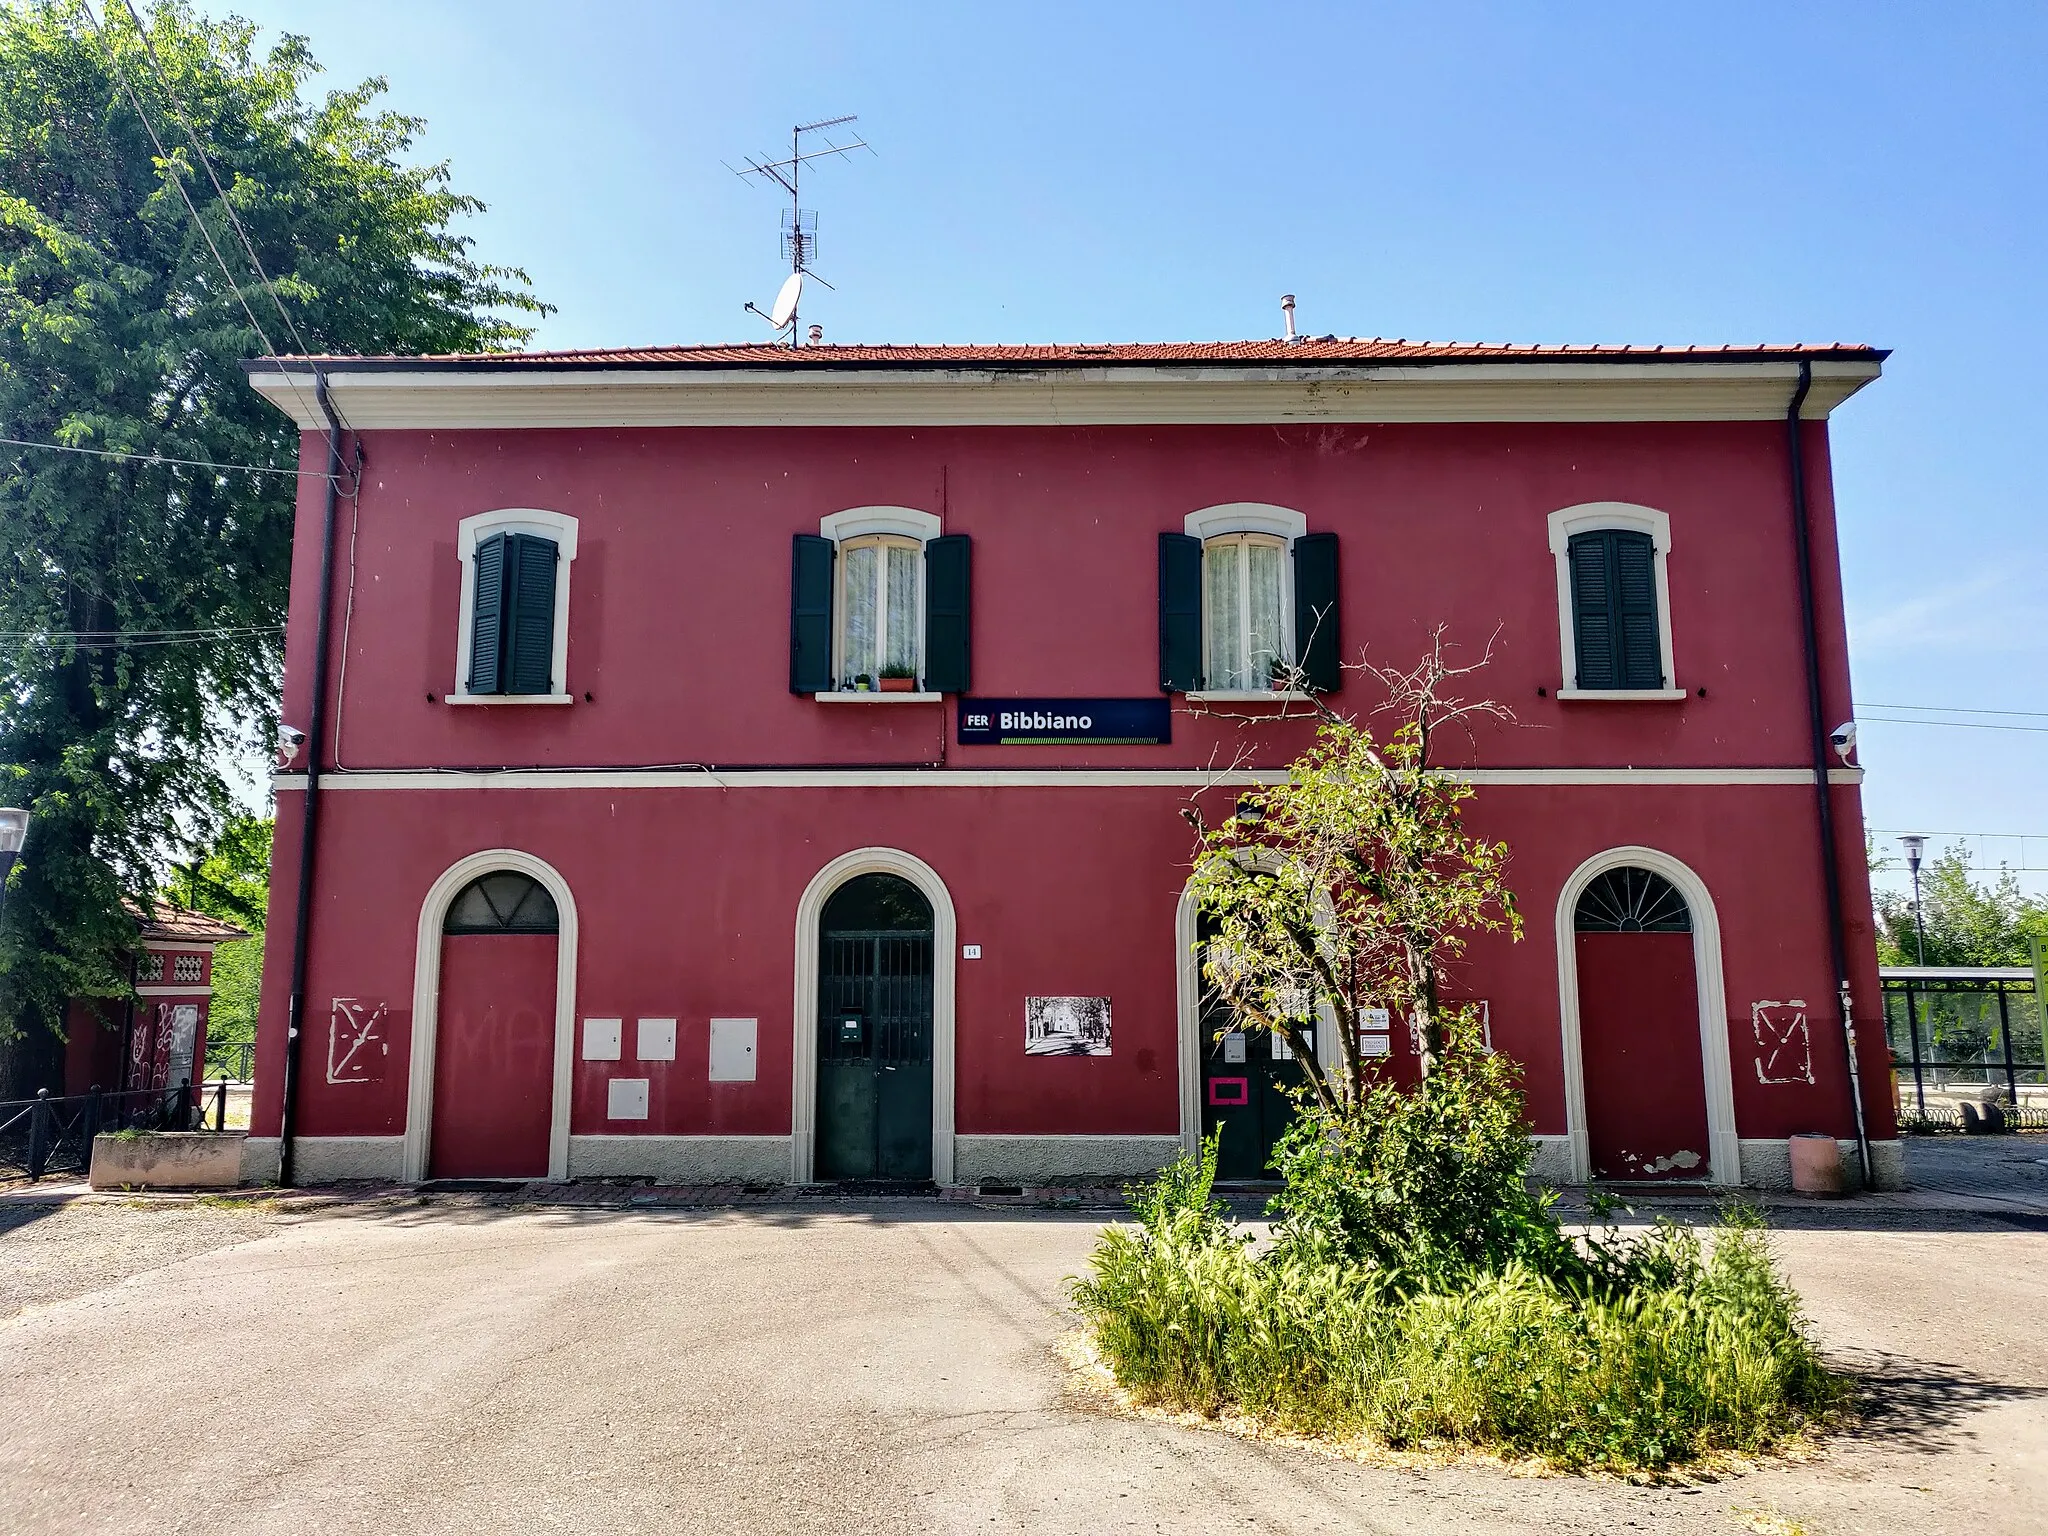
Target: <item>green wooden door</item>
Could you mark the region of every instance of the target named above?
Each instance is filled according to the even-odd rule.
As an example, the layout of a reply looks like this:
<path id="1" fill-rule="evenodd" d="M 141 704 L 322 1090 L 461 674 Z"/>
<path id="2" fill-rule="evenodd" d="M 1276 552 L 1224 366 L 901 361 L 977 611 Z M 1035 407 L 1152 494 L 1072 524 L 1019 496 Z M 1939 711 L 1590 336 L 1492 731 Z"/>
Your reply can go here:
<path id="1" fill-rule="evenodd" d="M 1203 1131 L 1219 1135 L 1217 1177 L 1224 1181 L 1262 1181 L 1278 1177 L 1271 1164 L 1273 1148 L 1295 1117 L 1295 1109 L 1287 1090 L 1305 1082 L 1301 1063 L 1284 1054 L 1285 1044 L 1265 1034 L 1233 1033 L 1230 1013 L 1205 982 L 1201 1002 Z"/>
<path id="2" fill-rule="evenodd" d="M 913 886 L 895 876 L 859 876 L 832 895 L 821 918 L 815 1173 L 821 1179 L 930 1180 L 932 1173 L 932 1051 L 933 935 L 930 907 Z"/>

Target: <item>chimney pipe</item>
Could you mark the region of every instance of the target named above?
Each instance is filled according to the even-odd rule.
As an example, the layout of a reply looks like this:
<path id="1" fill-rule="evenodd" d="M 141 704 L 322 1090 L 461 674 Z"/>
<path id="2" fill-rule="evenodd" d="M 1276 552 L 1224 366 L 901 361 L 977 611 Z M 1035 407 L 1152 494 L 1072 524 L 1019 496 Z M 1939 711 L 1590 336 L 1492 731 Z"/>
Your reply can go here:
<path id="1" fill-rule="evenodd" d="M 1285 341 L 1294 342 L 1300 339 L 1296 332 L 1294 315 L 1296 304 L 1295 295 L 1283 294 L 1280 301 L 1285 325 Z"/>
<path id="2" fill-rule="evenodd" d="M 808 343 L 814 345 L 822 344 L 823 329 L 821 324 L 813 323 L 808 328 Z"/>

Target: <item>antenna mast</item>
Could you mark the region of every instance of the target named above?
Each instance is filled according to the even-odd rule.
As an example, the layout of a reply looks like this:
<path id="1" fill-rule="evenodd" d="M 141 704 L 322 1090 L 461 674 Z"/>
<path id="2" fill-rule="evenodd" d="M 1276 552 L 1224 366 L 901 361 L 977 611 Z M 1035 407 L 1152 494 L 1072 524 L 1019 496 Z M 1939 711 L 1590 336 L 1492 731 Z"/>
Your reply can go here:
<path id="1" fill-rule="evenodd" d="M 810 264 L 816 253 L 816 212 L 801 207 L 799 190 L 802 164 L 829 156 L 847 158 L 851 150 L 875 151 L 858 135 L 843 144 L 827 136 L 822 147 L 805 148 L 805 134 L 819 134 L 857 122 L 857 115 L 846 116 L 793 126 L 789 157 L 772 161 L 745 156 L 745 168 L 725 167 L 744 179 L 772 182 L 788 193 L 792 202 L 782 221 L 782 251 L 791 268 L 783 289 L 787 305 L 779 298 L 771 315 L 748 302 L 744 308 L 769 320 L 779 331 L 787 327 L 790 347 L 796 347 L 801 330 L 796 308 L 805 276 L 811 277 L 829 289 L 833 286 L 815 273 Z"/>

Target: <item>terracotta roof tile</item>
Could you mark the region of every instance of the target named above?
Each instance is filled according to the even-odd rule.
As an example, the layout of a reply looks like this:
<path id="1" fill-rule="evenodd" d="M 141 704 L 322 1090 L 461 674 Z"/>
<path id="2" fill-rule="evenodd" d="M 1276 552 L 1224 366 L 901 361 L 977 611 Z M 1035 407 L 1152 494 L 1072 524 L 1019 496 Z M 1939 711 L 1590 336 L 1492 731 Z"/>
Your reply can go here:
<path id="1" fill-rule="evenodd" d="M 234 924 L 158 899 L 146 917 L 140 903 L 124 899 L 124 905 L 139 924 L 143 937 L 170 941 L 193 942 L 223 942 L 249 937 L 248 932 Z"/>
<path id="2" fill-rule="evenodd" d="M 497 368 L 707 366 L 829 367 L 835 365 L 921 367 L 1013 367 L 1121 364 L 1262 364 L 1584 360 L 1795 361 L 1799 359 L 1881 361 L 1888 353 L 1869 345 L 1844 343 L 1689 346 L 1595 344 L 1573 345 L 1437 342 L 1325 336 L 1289 342 L 1280 339 L 1174 343 L 874 345 L 824 344 L 794 348 L 770 343 L 723 344 L 395 357 L 333 357 L 268 361 L 395 365 L 420 363 Z"/>

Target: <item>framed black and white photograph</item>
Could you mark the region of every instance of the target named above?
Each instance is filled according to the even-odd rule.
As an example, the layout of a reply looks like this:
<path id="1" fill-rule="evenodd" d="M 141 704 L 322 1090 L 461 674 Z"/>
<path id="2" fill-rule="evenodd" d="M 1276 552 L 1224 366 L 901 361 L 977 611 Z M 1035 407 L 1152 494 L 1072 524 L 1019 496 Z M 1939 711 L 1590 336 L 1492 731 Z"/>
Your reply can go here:
<path id="1" fill-rule="evenodd" d="M 1030 1056 L 1109 1056 L 1111 1052 L 1111 1022 L 1110 999 L 1106 997 L 1046 997 L 1026 999 L 1026 1054 Z"/>

